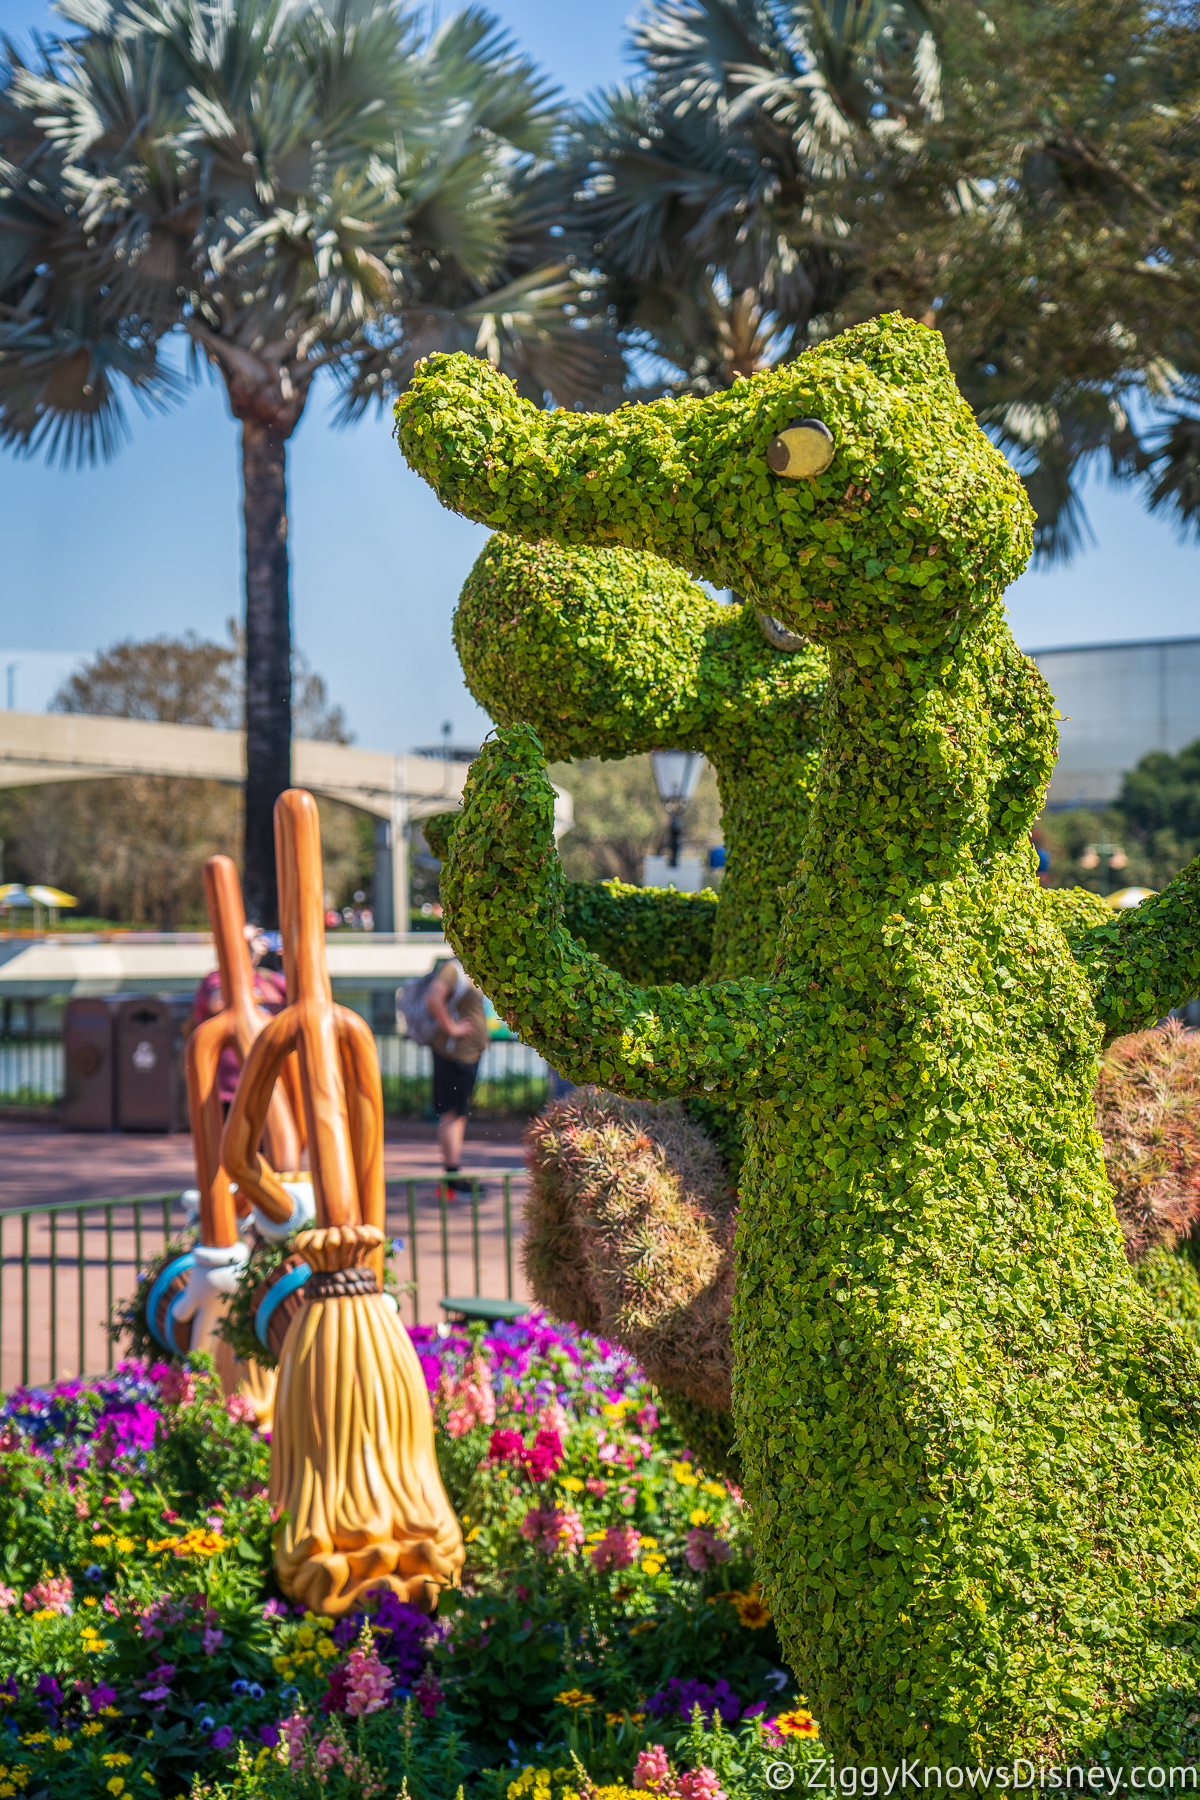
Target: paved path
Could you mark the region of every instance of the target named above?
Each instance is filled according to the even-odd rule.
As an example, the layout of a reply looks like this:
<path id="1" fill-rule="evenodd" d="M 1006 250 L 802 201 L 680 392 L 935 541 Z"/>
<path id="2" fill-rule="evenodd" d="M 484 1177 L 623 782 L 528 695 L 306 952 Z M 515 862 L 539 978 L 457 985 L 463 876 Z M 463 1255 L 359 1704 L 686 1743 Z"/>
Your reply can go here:
<path id="1" fill-rule="evenodd" d="M 177 1191 L 195 1184 L 190 1135 L 185 1134 L 67 1133 L 48 1125 L 0 1120 L 0 1209 L 39 1205 L 65 1200 L 89 1200 Z M 433 1125 L 388 1120 L 385 1133 L 385 1171 L 388 1178 L 411 1171 L 434 1173 L 440 1168 Z M 521 1122 L 480 1120 L 469 1123 L 464 1166 L 476 1169 L 522 1166 L 523 1156 Z"/>
<path id="2" fill-rule="evenodd" d="M 65 1134 L 38 1124 L 0 1122 L 0 1393 L 18 1383 L 26 1371 L 31 1382 L 105 1367 L 109 1356 L 103 1325 L 110 1304 L 132 1292 L 139 1263 L 162 1249 L 165 1225 L 173 1237 L 184 1225 L 183 1211 L 155 1205 L 95 1208 L 95 1200 L 178 1191 L 194 1182 L 188 1137 Z M 394 1121 L 387 1128 L 385 1155 L 389 1234 L 403 1242 L 394 1262 L 399 1280 L 411 1282 L 416 1241 L 416 1291 L 403 1297 L 402 1318 L 430 1323 L 444 1317 L 438 1303 L 443 1294 L 506 1296 L 511 1281 L 514 1298 L 528 1298 L 521 1272 L 525 1175 L 488 1181 L 474 1208 L 469 1197 L 442 1206 L 435 1179 L 440 1166 L 433 1127 Z M 521 1125 L 483 1120 L 470 1128 L 462 1166 L 470 1171 L 522 1169 Z M 24 1221 L 7 1215 L 16 1207 L 45 1206 L 59 1200 L 87 1205 L 82 1221 L 73 1209 Z M 506 1255 L 506 1212 L 511 1231 Z"/>

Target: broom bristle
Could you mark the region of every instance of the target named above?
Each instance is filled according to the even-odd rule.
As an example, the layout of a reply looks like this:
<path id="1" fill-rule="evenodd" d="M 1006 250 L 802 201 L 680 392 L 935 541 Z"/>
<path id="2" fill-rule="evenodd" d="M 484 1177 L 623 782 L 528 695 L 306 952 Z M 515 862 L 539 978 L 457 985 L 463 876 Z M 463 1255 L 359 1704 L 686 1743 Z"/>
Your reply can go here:
<path id="1" fill-rule="evenodd" d="M 368 1591 L 389 1588 L 421 1610 L 433 1611 L 440 1587 L 457 1584 L 464 1554 L 461 1531 L 438 1474 L 427 1389 L 414 1349 L 395 1312 L 380 1292 L 360 1292 L 339 1298 L 323 1298 L 319 1290 L 292 1320 L 282 1349 L 275 1400 L 270 1489 L 271 1504 L 288 1515 L 276 1552 L 276 1569 L 283 1590 L 312 1611 L 337 1616 L 356 1606 Z M 332 1272 L 361 1265 L 382 1236 L 376 1228 L 360 1226 L 302 1233 L 304 1258 L 316 1269 Z"/>

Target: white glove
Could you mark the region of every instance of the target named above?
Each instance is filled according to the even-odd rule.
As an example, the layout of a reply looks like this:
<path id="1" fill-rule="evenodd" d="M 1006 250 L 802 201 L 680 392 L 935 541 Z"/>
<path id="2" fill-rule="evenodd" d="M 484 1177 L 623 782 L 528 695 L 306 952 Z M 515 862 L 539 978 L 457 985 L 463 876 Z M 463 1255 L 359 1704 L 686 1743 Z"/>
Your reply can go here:
<path id="1" fill-rule="evenodd" d="M 214 1246 L 196 1245 L 193 1251 L 195 1260 L 185 1288 L 171 1309 L 173 1318 L 185 1322 L 192 1319 L 191 1351 L 211 1350 L 212 1333 L 224 1312 L 228 1298 L 235 1290 L 239 1276 L 249 1254 L 247 1245 L 239 1242 L 231 1246 Z"/>
<path id="2" fill-rule="evenodd" d="M 282 1222 L 276 1222 L 266 1217 L 257 1206 L 252 1206 L 252 1217 L 260 1235 L 269 1241 L 279 1242 L 315 1221 L 315 1206 L 312 1182 L 283 1182 L 283 1187 L 293 1200 L 293 1211 L 289 1218 Z"/>

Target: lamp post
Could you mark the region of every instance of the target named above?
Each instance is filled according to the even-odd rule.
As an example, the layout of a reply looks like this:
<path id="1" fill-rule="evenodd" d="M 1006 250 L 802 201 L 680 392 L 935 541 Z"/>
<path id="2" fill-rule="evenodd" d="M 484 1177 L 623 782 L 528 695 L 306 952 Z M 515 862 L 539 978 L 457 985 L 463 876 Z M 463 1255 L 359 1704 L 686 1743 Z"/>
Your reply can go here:
<path id="1" fill-rule="evenodd" d="M 649 753 L 659 798 L 668 814 L 669 824 L 669 844 L 668 867 L 678 868 L 680 850 L 682 846 L 682 818 L 695 791 L 705 760 L 702 754 L 678 750 L 660 750 Z"/>

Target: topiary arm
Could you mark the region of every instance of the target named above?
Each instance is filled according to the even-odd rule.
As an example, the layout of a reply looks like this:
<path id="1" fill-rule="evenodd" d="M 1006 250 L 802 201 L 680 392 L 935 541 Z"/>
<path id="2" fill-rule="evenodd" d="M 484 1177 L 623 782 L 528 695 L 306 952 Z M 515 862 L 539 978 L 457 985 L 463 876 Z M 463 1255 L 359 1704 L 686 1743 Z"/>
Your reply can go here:
<path id="1" fill-rule="evenodd" d="M 612 879 L 601 883 L 564 882 L 564 919 L 568 931 L 611 968 L 628 979 L 647 986 L 676 982 L 691 986 L 704 981 L 710 967 L 718 899 L 711 891 L 688 895 L 671 889 L 637 888 Z"/>
<path id="2" fill-rule="evenodd" d="M 1200 991 L 1200 857 L 1181 872 L 1163 892 L 1074 937 L 1072 951 L 1091 983 L 1096 1011 L 1105 1029 L 1105 1043 L 1131 1032 L 1148 1028 L 1166 1013 Z"/>
<path id="3" fill-rule="evenodd" d="M 574 939 L 565 922 L 565 883 L 553 842 L 553 790 L 545 775 L 539 739 L 526 726 L 500 731 L 473 764 L 443 877 L 448 936 L 469 972 L 492 995 L 511 1028 L 577 1082 L 595 1082 L 625 1093 L 655 1098 L 692 1093 L 765 1099 L 786 1077 L 785 1034 L 796 1035 L 795 1004 L 780 983 L 741 981 L 691 987 L 638 988 L 618 974 Z"/>
<path id="4" fill-rule="evenodd" d="M 618 973 L 648 986 L 676 981 L 693 986 L 706 978 L 711 960 L 718 897 L 710 891 L 687 895 L 668 889 L 637 888 L 614 880 L 600 883 L 565 881 L 564 918 L 568 931 Z M 432 853 L 444 864 L 448 858 L 451 839 L 463 815 L 457 811 L 436 814 L 423 822 L 422 830 Z"/>

